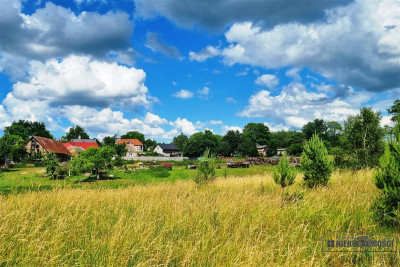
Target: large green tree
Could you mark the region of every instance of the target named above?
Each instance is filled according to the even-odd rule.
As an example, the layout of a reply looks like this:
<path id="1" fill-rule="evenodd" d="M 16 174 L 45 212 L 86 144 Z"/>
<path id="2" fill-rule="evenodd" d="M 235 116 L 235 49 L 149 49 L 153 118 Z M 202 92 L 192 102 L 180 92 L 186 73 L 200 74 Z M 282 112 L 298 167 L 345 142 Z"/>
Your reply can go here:
<path id="1" fill-rule="evenodd" d="M 309 122 L 303 126 L 302 131 L 304 133 L 306 140 L 308 140 L 315 134 L 316 134 L 321 138 L 325 140 L 326 140 L 327 130 L 328 129 L 327 125 L 325 121 L 321 119 L 316 119 L 312 122 Z"/>
<path id="2" fill-rule="evenodd" d="M 0 165 L 5 164 L 6 166 L 6 159 L 10 159 L 14 161 L 15 162 L 20 162 L 25 155 L 26 155 L 25 142 L 20 136 L 14 135 L 4 134 L 0 139 Z"/>
<path id="3" fill-rule="evenodd" d="M 224 156 L 229 156 L 233 155 L 237 152 L 239 144 L 240 144 L 241 134 L 238 130 L 234 131 L 235 130 L 230 130 L 223 136 L 222 141 L 225 144 L 221 146 L 221 149 L 224 148 L 225 154 L 229 154 Z M 226 151 L 227 146 L 228 146 L 228 151 Z"/>
<path id="4" fill-rule="evenodd" d="M 106 136 L 103 138 L 102 145 L 105 146 L 109 146 L 113 147 L 115 144 L 116 135 L 112 135 L 114 136 Z"/>
<path id="5" fill-rule="evenodd" d="M 326 138 L 328 142 L 329 142 L 331 147 L 335 147 L 339 145 L 339 140 L 342 135 L 342 131 L 343 129 L 341 125 L 338 122 L 334 121 L 330 121 L 326 123 L 327 128 L 326 133 Z"/>
<path id="6" fill-rule="evenodd" d="M 394 122 L 396 122 L 398 114 L 399 116 L 400 114 L 400 99 L 396 99 L 398 100 L 395 100 L 392 106 L 392 107 L 387 110 L 389 114 L 391 114 L 392 115 L 391 120 Z"/>
<path id="7" fill-rule="evenodd" d="M 269 127 L 262 123 L 249 123 L 247 124 L 246 124 L 243 130 L 243 133 L 246 133 L 252 135 L 255 142 L 261 145 L 266 145 L 269 143 L 270 137 L 270 132 Z"/>
<path id="8" fill-rule="evenodd" d="M 173 143 L 179 150 L 180 151 L 184 153 L 185 155 L 186 145 L 189 139 L 187 136 L 182 133 L 181 134 L 173 138 Z"/>
<path id="9" fill-rule="evenodd" d="M 379 163 L 379 159 L 382 155 L 384 151 L 384 143 L 383 138 L 384 132 L 380 125 L 381 116 L 379 112 L 375 112 L 369 107 L 363 107 L 357 115 L 348 117 L 344 124 L 343 137 L 341 139 L 341 148 L 345 155 L 345 160 L 350 161 L 348 165 L 352 166 L 354 168 L 376 167 Z"/>
<path id="10" fill-rule="evenodd" d="M 24 141 L 28 140 L 30 136 L 39 136 L 52 139 L 54 138 L 52 134 L 47 130 L 45 124 L 42 122 L 36 122 L 21 120 L 17 121 L 14 121 L 10 126 L 6 127 L 5 126 L 4 133 L 6 135 L 13 135 L 21 137 Z"/>
<path id="11" fill-rule="evenodd" d="M 146 139 L 144 145 L 144 151 L 148 151 L 149 149 L 153 150 L 157 145 L 158 144 L 157 141 L 156 141 L 152 139 Z"/>
<path id="12" fill-rule="evenodd" d="M 248 131 L 244 132 L 243 133 L 241 137 L 240 142 L 240 143 L 238 147 L 238 152 L 243 156 L 247 156 L 254 157 L 258 156 L 258 152 L 256 147 L 256 143 L 255 136 L 250 132 L 246 132 Z"/>
<path id="13" fill-rule="evenodd" d="M 66 135 L 61 138 L 62 141 L 64 142 L 68 142 L 72 139 L 79 139 L 77 138 L 85 139 L 89 139 L 89 135 L 86 132 L 84 128 L 78 125 L 69 128 L 69 130 Z"/>
<path id="14" fill-rule="evenodd" d="M 186 156 L 193 157 L 198 157 L 202 155 L 206 150 L 208 148 L 210 149 L 210 153 L 213 154 L 217 153 L 219 144 L 221 138 L 218 136 L 214 134 L 209 130 L 205 130 L 204 132 L 198 132 L 190 136 L 190 137 L 186 145 L 185 154 Z"/>

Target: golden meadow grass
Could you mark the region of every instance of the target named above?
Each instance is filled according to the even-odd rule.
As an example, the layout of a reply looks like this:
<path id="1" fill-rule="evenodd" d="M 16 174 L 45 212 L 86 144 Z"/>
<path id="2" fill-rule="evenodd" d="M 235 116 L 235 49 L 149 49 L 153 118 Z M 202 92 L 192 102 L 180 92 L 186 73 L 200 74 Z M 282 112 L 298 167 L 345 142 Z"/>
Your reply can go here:
<path id="1" fill-rule="evenodd" d="M 373 182 L 372 171 L 334 173 L 328 186 L 311 190 L 303 189 L 299 175 L 295 184 L 288 191 L 305 191 L 304 199 L 296 202 L 282 203 L 282 191 L 273 181 L 271 174 L 246 177 L 219 178 L 212 184 L 199 188 L 191 181 L 131 187 L 120 189 L 65 189 L 0 196 L 0 266 L 16 265 L 23 266 L 60 266 L 64 265 L 107 266 L 136 265 L 143 266 L 163 265 L 218 266 L 350 266 L 356 265 L 375 266 L 398 266 L 400 259 L 399 253 L 322 253 L 319 239 L 329 230 L 394 234 L 400 237 L 400 230 L 382 228 L 373 221 L 369 209 L 378 192 Z"/>

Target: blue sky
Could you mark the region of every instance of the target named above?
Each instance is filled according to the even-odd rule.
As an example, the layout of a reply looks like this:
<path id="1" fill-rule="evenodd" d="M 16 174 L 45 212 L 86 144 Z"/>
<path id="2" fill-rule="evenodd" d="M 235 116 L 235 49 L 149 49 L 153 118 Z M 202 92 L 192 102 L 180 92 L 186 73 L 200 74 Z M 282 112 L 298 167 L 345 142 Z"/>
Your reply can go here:
<path id="1" fill-rule="evenodd" d="M 18 1 L 0 0 L 0 130 L 18 119 L 43 121 L 56 137 L 61 137 L 70 126 L 82 125 L 93 138 L 136 130 L 159 141 L 168 141 L 182 132 L 188 135 L 208 128 L 221 135 L 230 129 L 241 130 L 247 122 L 264 122 L 272 130 L 290 129 L 299 130 L 304 124 L 317 118 L 342 122 L 349 115 L 355 114 L 364 105 L 382 111 L 382 126 L 390 121 L 385 110 L 400 96 L 400 1 L 327 1 L 251 0 L 247 1 L 133 0 Z"/>

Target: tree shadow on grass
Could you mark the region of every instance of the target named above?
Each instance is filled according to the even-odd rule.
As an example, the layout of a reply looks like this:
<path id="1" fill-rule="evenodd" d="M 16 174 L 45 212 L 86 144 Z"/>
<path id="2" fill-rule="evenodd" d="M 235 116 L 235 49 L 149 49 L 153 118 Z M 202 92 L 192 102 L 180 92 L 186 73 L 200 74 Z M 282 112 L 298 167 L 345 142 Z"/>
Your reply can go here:
<path id="1" fill-rule="evenodd" d="M 20 170 L 18 169 L 4 168 L 5 169 L 0 169 L 0 173 L 3 172 L 16 172 Z"/>

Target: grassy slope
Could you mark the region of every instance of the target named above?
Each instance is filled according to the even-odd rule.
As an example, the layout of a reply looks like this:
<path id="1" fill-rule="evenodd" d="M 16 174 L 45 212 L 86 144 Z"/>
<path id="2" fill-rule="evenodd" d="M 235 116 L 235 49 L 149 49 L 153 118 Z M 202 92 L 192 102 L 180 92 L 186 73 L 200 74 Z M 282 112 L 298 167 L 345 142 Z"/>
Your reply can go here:
<path id="1" fill-rule="evenodd" d="M 399 253 L 354 254 L 350 253 L 322 253 L 320 244 L 317 240 L 329 230 L 349 230 L 400 235 L 400 230 L 384 230 L 371 221 L 369 208 L 377 193 L 370 170 L 357 173 L 335 173 L 328 187 L 305 191 L 304 199 L 297 202 L 282 205 L 280 188 L 274 184 L 270 174 L 239 178 L 235 177 L 219 178 L 214 183 L 198 189 L 192 181 L 179 181 L 173 184 L 166 183 L 115 189 L 67 189 L 0 196 L 0 264 L 26 266 L 51 265 L 130 265 L 137 264 L 143 266 L 153 265 L 252 266 L 318 266 L 389 265 L 396 266 L 400 261 Z M 297 182 L 290 190 L 302 190 L 299 176 Z"/>

